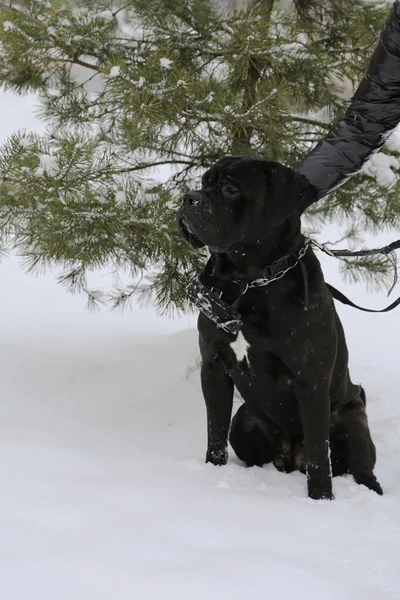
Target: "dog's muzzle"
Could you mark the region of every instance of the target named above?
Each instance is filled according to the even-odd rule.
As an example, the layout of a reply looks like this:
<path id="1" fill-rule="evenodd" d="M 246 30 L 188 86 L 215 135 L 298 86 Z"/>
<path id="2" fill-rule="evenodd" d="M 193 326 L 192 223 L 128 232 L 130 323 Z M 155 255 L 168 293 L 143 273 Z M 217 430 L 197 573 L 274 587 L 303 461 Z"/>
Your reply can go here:
<path id="1" fill-rule="evenodd" d="M 205 244 L 200 240 L 195 231 L 193 227 L 186 216 L 182 216 L 181 211 L 178 211 L 178 225 L 180 232 L 184 238 L 194 249 L 198 249 L 203 248 Z"/>
<path id="2" fill-rule="evenodd" d="M 197 234 L 191 218 L 196 208 L 200 203 L 202 198 L 202 193 L 194 191 L 185 194 L 182 204 L 178 212 L 177 217 L 179 230 L 185 239 L 193 248 L 197 249 L 201 248 L 205 245 L 201 240 Z"/>

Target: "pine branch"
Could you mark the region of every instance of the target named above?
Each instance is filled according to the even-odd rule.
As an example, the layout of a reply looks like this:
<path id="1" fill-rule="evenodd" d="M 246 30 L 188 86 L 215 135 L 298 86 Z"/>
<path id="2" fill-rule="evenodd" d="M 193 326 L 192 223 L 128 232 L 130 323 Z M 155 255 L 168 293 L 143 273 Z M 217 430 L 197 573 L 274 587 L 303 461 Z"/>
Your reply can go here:
<path id="1" fill-rule="evenodd" d="M 117 170 L 109 172 L 115 175 L 127 173 L 144 170 L 146 169 L 169 164 L 185 164 L 190 166 L 188 167 L 195 167 L 197 163 L 190 161 L 172 159 L 172 160 L 156 161 L 148 163 L 143 163 L 127 168 Z"/>
<path id="2" fill-rule="evenodd" d="M 366 50 L 374 43 L 387 9 L 355 0 L 301 0 L 309 18 L 299 19 L 294 8 L 277 6 L 272 0 L 252 2 L 230 12 L 220 13 L 209 0 L 131 0 L 116 4 L 109 0 L 92 0 L 84 5 L 49 2 L 0 3 L 0 85 L 21 93 L 40 91 L 41 115 L 47 126 L 47 133 L 40 137 L 21 132 L 12 136 L 0 150 L 0 239 L 26 256 L 27 268 L 63 266 L 67 288 L 86 295 L 91 306 L 102 300 L 122 305 L 138 294 L 150 295 L 159 309 L 185 308 L 185 286 L 204 264 L 206 254 L 193 251 L 178 234 L 174 211 L 183 193 L 200 185 L 202 171 L 231 150 L 295 165 L 347 106 L 338 96 L 332 81 L 347 77 L 355 84 L 365 72 Z M 400 225 L 400 184 L 396 181 L 388 191 L 370 177 L 358 176 L 309 211 L 308 219 L 317 229 L 330 220 L 347 220 L 350 238 L 368 230 Z M 126 271 L 135 283 L 104 293 L 88 288 L 85 277 L 89 269 L 105 266 L 117 273 Z M 356 277 L 377 279 L 390 272 L 394 265 L 367 262 L 349 267 Z M 148 180 L 155 167 L 173 167 L 161 186 Z M 141 274 L 145 276 L 138 288 L 134 287 Z M 320 111 L 329 116 L 326 121 L 319 118 Z M 121 17 L 126 9 L 126 29 Z"/>
<path id="3" fill-rule="evenodd" d="M 82 60 L 76 57 L 73 57 L 75 58 L 60 60 L 54 60 L 54 62 L 58 62 L 72 64 L 84 67 L 91 70 L 95 70 L 97 72 L 103 72 L 99 68 L 92 64 Z"/>
<path id="4" fill-rule="evenodd" d="M 308 124 L 327 130 L 330 130 L 332 126 L 328 123 L 309 118 L 297 116 L 298 115 L 291 115 L 291 118 L 296 122 Z"/>

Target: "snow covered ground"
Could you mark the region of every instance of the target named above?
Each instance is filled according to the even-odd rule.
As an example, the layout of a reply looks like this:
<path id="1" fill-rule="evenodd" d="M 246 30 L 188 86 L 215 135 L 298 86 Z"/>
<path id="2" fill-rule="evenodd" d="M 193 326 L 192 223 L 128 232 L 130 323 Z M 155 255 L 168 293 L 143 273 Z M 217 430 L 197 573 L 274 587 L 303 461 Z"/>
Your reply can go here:
<path id="1" fill-rule="evenodd" d="M 0 598 L 7 600 L 153 600 L 161 598 L 180 600 L 230 599 L 277 600 L 397 600 L 400 596 L 400 442 L 399 351 L 400 309 L 386 315 L 367 315 L 339 305 L 349 344 L 353 379 L 366 387 L 371 428 L 378 452 L 377 475 L 386 493 L 382 498 L 344 477 L 334 479 L 335 502 L 316 502 L 307 499 L 305 477 L 297 473 L 285 476 L 272 467 L 244 469 L 231 453 L 230 463 L 224 469 L 205 465 L 205 414 L 199 385 L 197 340 L 193 316 L 174 321 L 158 318 L 150 308 L 120 315 L 103 312 L 93 315 L 84 312 L 84 298 L 70 296 L 56 285 L 51 276 L 38 278 L 22 275 L 14 257 L 0 265 L 0 363 L 1 385 L 0 420 Z M 32 124 L 31 100 L 0 95 L 0 105 L 7 118 L 0 137 L 21 124 Z M 354 300 L 377 308 L 389 303 L 383 294 L 367 294 L 362 287 L 345 288 L 331 259 L 323 259 L 327 280 L 345 290 Z"/>

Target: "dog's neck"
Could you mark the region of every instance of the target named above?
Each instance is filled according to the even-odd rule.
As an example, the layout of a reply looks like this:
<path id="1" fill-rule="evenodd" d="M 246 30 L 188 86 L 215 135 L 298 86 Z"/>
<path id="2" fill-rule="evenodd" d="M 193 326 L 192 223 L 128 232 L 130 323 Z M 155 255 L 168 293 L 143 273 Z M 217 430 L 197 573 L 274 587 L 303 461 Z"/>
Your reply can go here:
<path id="1" fill-rule="evenodd" d="M 296 253 L 303 243 L 303 239 L 300 230 L 300 218 L 293 217 L 285 221 L 285 222 L 264 238 L 252 243 L 237 243 L 226 253 L 222 254 L 218 253 L 212 253 L 212 275 L 217 278 L 224 281 L 231 279 L 243 279 L 248 280 L 261 276 L 264 269 L 283 256 Z"/>

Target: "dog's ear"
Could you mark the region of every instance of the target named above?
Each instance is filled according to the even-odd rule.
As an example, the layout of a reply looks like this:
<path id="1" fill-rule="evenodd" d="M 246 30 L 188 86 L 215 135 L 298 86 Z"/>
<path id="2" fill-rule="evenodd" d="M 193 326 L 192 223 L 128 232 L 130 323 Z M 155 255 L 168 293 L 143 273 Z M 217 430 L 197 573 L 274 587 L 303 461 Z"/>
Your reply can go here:
<path id="1" fill-rule="evenodd" d="M 309 182 L 306 177 L 302 175 L 293 169 L 276 162 L 270 161 L 264 162 L 264 170 L 267 182 L 266 197 L 266 206 L 269 220 L 276 226 L 280 224 L 291 215 L 295 212 L 301 213 L 317 199 L 316 192 Z"/>

